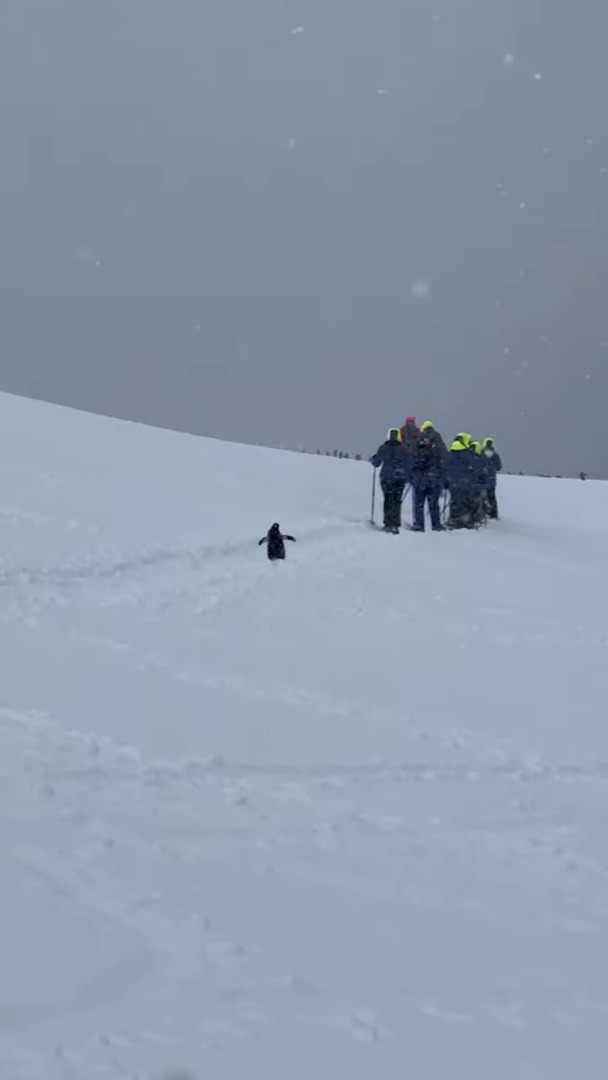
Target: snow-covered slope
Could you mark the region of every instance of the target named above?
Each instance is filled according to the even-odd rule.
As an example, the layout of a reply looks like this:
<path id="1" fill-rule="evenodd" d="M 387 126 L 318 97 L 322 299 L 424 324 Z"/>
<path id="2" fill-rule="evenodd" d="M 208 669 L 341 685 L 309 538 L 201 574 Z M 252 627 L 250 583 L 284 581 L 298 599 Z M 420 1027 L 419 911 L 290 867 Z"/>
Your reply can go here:
<path id="1" fill-rule="evenodd" d="M 608 485 L 501 478 L 502 521 L 476 534 L 386 536 L 369 529 L 370 466 L 201 440 L 0 396 L 0 635 L 0 1075 L 3 1080 L 152 1080 L 171 1076 L 215 1080 L 404 1080 L 597 1080 L 605 1075 L 608 1013 Z M 297 537 L 284 565 L 269 565 L 257 542 L 274 519 Z"/>

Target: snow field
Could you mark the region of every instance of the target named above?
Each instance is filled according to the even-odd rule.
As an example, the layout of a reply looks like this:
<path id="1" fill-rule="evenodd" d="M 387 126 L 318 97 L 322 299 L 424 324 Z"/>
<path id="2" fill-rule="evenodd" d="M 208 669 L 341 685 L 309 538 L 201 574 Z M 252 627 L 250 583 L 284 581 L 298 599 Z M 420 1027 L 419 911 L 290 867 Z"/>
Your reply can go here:
<path id="1" fill-rule="evenodd" d="M 222 1080 L 333 1077 L 429 1080 L 594 1080 L 604 1076 L 608 1006 L 607 690 L 608 485 L 501 477 L 501 522 L 473 534 L 384 536 L 369 529 L 370 466 L 191 438 L 0 395 L 4 453 L 0 459 L 1 588 L 0 773 L 0 1076 L 5 1080 Z M 257 542 L 274 519 L 298 538 L 283 566 L 269 565 Z"/>

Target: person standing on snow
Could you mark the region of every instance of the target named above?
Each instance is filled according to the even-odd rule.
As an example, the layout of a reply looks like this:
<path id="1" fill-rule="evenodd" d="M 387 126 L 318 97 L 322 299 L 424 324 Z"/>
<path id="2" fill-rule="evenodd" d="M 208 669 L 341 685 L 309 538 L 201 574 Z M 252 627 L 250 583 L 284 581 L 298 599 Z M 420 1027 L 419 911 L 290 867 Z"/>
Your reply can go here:
<path id="1" fill-rule="evenodd" d="M 374 468 L 380 468 L 380 482 L 384 498 L 384 531 L 398 534 L 401 526 L 401 509 L 403 493 L 411 471 L 411 457 L 409 452 L 402 442 L 401 433 L 398 428 L 392 428 L 388 431 L 386 441 L 380 446 L 375 454 L 370 460 Z"/>
<path id="2" fill-rule="evenodd" d="M 267 556 L 270 561 L 281 560 L 285 560 L 286 554 L 284 541 L 287 540 L 295 543 L 295 539 L 292 535 L 282 534 L 278 523 L 274 523 L 269 530 L 266 536 L 260 540 L 258 546 L 267 543 Z"/>
<path id="3" fill-rule="evenodd" d="M 481 490 L 481 474 L 479 458 L 471 447 L 471 437 L 467 432 L 460 432 L 451 444 L 447 460 L 447 477 L 450 494 L 450 513 L 447 525 L 448 529 L 473 528 L 477 526 L 476 518 Z"/>
<path id="4" fill-rule="evenodd" d="M 413 531 L 425 532 L 425 506 L 427 502 L 433 531 L 443 531 L 439 506 L 439 500 L 445 485 L 447 450 L 444 442 L 431 421 L 427 420 L 421 425 L 420 434 L 413 449 L 413 458 L 411 479 L 413 491 L 413 510 L 414 514 Z"/>
<path id="5" fill-rule="evenodd" d="M 489 469 L 486 461 L 482 454 L 482 445 L 480 441 L 476 440 L 472 440 L 469 447 L 476 458 L 476 465 L 478 476 L 478 485 L 474 519 L 475 525 L 480 525 L 486 523 L 487 511 L 486 507 L 487 501 L 487 490 L 490 479 Z"/>
<path id="6" fill-rule="evenodd" d="M 496 449 L 492 438 L 487 437 L 482 440 L 482 455 L 487 466 L 488 478 L 486 486 L 486 497 L 488 517 L 495 520 L 498 519 L 498 510 L 496 492 L 498 472 L 502 471 L 502 461 L 500 455 Z"/>
<path id="7" fill-rule="evenodd" d="M 414 416 L 407 416 L 406 419 L 405 424 L 401 429 L 401 436 L 403 444 L 408 450 L 412 451 L 420 434 L 420 430 L 418 427 Z"/>

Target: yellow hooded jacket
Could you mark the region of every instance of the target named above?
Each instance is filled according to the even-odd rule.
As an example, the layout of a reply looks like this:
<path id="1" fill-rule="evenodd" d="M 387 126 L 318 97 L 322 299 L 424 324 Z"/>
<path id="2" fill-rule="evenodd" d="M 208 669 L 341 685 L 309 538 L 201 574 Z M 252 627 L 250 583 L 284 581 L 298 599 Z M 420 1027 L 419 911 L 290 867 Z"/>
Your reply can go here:
<path id="1" fill-rule="evenodd" d="M 471 435 L 465 432 L 458 433 L 451 445 L 450 450 L 458 451 L 470 449 L 471 443 Z"/>

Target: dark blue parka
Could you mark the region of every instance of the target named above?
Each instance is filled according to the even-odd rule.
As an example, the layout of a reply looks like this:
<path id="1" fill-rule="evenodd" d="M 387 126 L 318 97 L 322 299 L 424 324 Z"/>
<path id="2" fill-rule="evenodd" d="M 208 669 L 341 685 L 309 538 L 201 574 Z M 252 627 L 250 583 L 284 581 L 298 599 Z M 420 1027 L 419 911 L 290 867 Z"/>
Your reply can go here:
<path id="1" fill-rule="evenodd" d="M 485 482 L 485 468 L 480 456 L 466 446 L 459 443 L 455 440 L 448 454 L 447 463 L 447 474 L 450 490 L 453 492 L 457 490 L 481 490 Z"/>
<path id="2" fill-rule="evenodd" d="M 391 437 L 384 442 L 370 460 L 373 466 L 380 469 L 380 482 L 402 481 L 404 484 L 409 481 L 411 472 L 411 456 L 407 448 L 403 445 L 398 437 Z"/>
<path id="3" fill-rule="evenodd" d="M 482 456 L 486 464 L 488 470 L 489 482 L 495 485 L 497 473 L 502 471 L 502 460 L 497 450 L 495 448 L 492 438 L 485 438 L 482 444 Z"/>
<path id="4" fill-rule="evenodd" d="M 427 421 L 422 427 L 420 435 L 413 449 L 413 459 L 411 480 L 414 487 L 436 488 L 441 492 L 446 478 L 446 469 L 447 449 L 441 436 Z"/>

